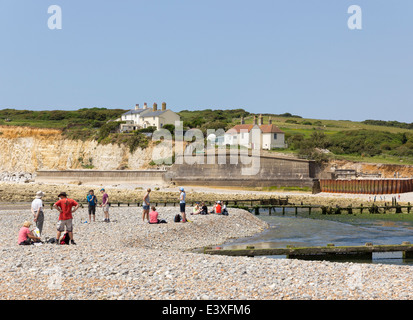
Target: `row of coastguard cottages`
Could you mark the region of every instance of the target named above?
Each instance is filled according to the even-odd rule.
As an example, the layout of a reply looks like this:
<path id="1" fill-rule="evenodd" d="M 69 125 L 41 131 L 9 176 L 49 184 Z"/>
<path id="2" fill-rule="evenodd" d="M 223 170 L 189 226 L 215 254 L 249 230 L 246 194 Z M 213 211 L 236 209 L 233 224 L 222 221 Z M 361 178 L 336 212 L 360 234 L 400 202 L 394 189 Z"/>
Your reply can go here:
<path id="1" fill-rule="evenodd" d="M 165 101 L 162 105 L 162 107 L 159 111 L 157 105 L 158 104 L 154 103 L 152 108 L 149 108 L 145 102 L 143 108 L 139 108 L 139 104 L 136 104 L 135 108 L 125 113 L 121 116 L 120 120 L 126 122 L 125 124 L 121 124 L 120 129 L 121 132 L 128 132 L 144 128 L 147 128 L 151 126 L 156 127 L 157 130 L 163 127 L 164 125 L 169 124 L 175 125 L 175 121 L 180 121 L 180 116 L 171 110 L 167 109 Z"/>

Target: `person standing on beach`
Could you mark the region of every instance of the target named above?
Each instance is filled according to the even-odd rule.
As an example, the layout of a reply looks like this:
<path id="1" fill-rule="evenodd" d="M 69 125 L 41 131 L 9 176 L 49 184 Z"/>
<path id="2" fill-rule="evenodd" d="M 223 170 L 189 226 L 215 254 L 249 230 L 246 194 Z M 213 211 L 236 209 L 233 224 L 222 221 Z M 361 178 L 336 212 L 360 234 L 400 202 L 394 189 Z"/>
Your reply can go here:
<path id="1" fill-rule="evenodd" d="M 181 187 L 180 190 L 180 194 L 179 198 L 180 202 L 180 210 L 182 217 L 182 221 L 183 223 L 187 222 L 185 210 L 186 201 L 185 203 L 186 195 L 186 194 L 183 187 Z"/>
<path id="2" fill-rule="evenodd" d="M 94 194 L 94 190 L 90 190 L 88 195 L 87 196 L 88 208 L 89 218 L 89 222 L 91 222 L 92 214 L 93 216 L 93 222 L 95 222 L 95 216 L 96 210 L 97 198 Z"/>
<path id="3" fill-rule="evenodd" d="M 75 200 L 68 198 L 66 193 L 63 192 L 58 195 L 59 200 L 52 206 L 59 211 L 59 220 L 57 226 L 57 238 L 56 236 L 57 243 L 60 243 L 60 238 L 61 234 L 65 229 L 69 233 L 69 237 L 72 245 L 76 245 L 73 238 L 73 221 L 72 223 L 73 218 L 72 214 L 79 208 L 79 204 Z"/>
<path id="4" fill-rule="evenodd" d="M 45 194 L 41 191 L 37 191 L 35 198 L 32 202 L 31 206 L 31 210 L 33 214 L 34 218 L 33 220 L 36 226 L 39 230 L 40 234 L 42 233 L 44 218 L 43 205 L 42 198 Z"/>
<path id="5" fill-rule="evenodd" d="M 105 189 L 101 188 L 103 189 L 100 190 L 103 195 L 102 198 L 102 204 L 99 206 L 103 207 L 104 215 L 105 217 L 104 222 L 110 222 L 109 215 L 109 197 L 107 193 L 106 194 Z"/>
<path id="6" fill-rule="evenodd" d="M 148 188 L 146 193 L 143 198 L 143 202 L 142 205 L 143 209 L 143 213 L 142 218 L 143 222 L 145 221 L 145 217 L 147 221 L 149 221 L 149 217 L 150 201 L 150 194 L 151 190 L 152 189 Z"/>

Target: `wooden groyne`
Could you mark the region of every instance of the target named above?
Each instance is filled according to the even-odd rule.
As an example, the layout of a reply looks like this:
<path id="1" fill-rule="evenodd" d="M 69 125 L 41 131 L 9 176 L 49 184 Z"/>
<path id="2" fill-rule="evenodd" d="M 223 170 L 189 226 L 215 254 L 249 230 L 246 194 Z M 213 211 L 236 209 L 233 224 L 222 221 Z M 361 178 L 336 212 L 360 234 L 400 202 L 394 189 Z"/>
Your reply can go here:
<path id="1" fill-rule="evenodd" d="M 334 206 L 336 207 L 317 205 L 302 205 L 288 204 L 288 198 L 281 198 L 277 199 L 271 199 L 235 200 L 225 200 L 221 202 L 226 204 L 228 208 L 235 208 L 244 209 L 256 215 L 259 215 L 263 213 L 273 214 L 280 213 L 284 216 L 287 212 L 287 209 L 294 209 L 294 214 L 303 213 L 306 209 L 309 215 L 313 212 L 317 212 L 324 215 L 339 214 L 357 214 L 369 213 L 373 214 L 386 213 L 409 213 L 413 211 L 410 202 L 406 205 L 402 206 L 397 204 L 391 205 L 378 206 L 373 204 L 372 206 L 350 206 L 344 207 Z M 158 207 L 179 207 L 179 202 L 164 200 L 151 201 L 151 205 Z M 110 203 L 110 207 L 142 207 L 142 201 L 136 202 L 114 202 Z M 195 204 L 204 202 L 209 207 L 213 206 L 215 202 L 209 201 L 192 201 L 187 202 L 187 206 L 195 206 Z M 88 206 L 87 202 L 77 201 L 81 207 L 86 207 Z M 52 202 L 48 202 L 43 205 L 52 207 L 54 203 Z"/>
<path id="2" fill-rule="evenodd" d="M 239 206 L 233 206 L 231 207 L 245 209 L 256 215 L 259 215 L 263 213 L 273 214 L 278 213 L 285 215 L 288 209 L 293 209 L 296 216 L 299 212 L 302 213 L 307 210 L 309 216 L 314 211 L 324 215 L 339 214 L 358 214 L 369 213 L 373 214 L 388 213 L 409 213 L 413 210 L 410 201 L 408 204 L 403 206 L 398 204 L 378 206 L 374 204 L 370 206 L 352 206 L 342 207 L 338 206 L 308 205 L 296 205 L 292 204 L 288 205 L 271 205 Z"/>
<path id="3" fill-rule="evenodd" d="M 284 198 L 278 197 L 280 198 L 258 199 L 229 200 L 220 200 L 221 204 L 225 204 L 227 207 L 242 208 L 247 208 L 259 206 L 284 206 L 288 205 L 288 197 Z M 176 206 L 179 207 L 179 201 L 173 201 L 164 199 L 157 200 L 151 201 L 151 205 L 158 207 Z M 111 202 L 109 206 L 116 207 L 142 207 L 142 200 L 136 200 L 133 202 Z M 186 202 L 187 206 L 195 206 L 196 203 L 204 203 L 208 206 L 212 206 L 216 203 L 212 201 L 195 200 L 191 200 Z M 75 199 L 82 206 L 86 206 L 88 205 L 86 201 L 82 201 Z M 50 202 L 46 202 L 44 206 L 53 206 L 54 203 Z"/>
<path id="4" fill-rule="evenodd" d="M 207 247 L 204 248 L 204 253 L 212 255 L 241 256 L 246 256 L 250 257 L 259 256 L 285 256 L 290 259 L 311 259 L 315 260 L 324 259 L 359 259 L 368 260 L 372 259 L 374 253 L 398 252 L 402 252 L 404 260 L 413 258 L 413 245 L 408 242 L 403 242 L 402 244 L 388 245 L 374 245 L 371 243 L 367 243 L 363 246 L 336 246 L 333 244 L 329 244 L 326 246 L 302 247 L 287 246 L 286 248 L 256 248 L 253 246 L 246 246 L 245 249 L 226 249 Z"/>
<path id="5" fill-rule="evenodd" d="M 413 192 L 413 179 L 357 179 L 347 180 L 319 179 L 320 187 L 321 192 L 338 193 L 367 194 L 377 195 L 386 194 L 397 194 L 409 192 Z"/>

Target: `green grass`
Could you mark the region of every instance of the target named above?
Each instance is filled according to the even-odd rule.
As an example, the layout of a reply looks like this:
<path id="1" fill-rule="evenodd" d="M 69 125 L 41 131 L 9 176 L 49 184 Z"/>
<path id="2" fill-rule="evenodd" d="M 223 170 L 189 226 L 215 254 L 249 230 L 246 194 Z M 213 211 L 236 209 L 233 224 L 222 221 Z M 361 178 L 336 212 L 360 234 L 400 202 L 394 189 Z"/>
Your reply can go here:
<path id="1" fill-rule="evenodd" d="M 344 160 L 354 162 L 364 162 L 382 164 L 390 164 L 409 165 L 413 165 L 413 159 L 408 157 L 400 157 L 388 155 L 384 155 L 368 157 L 364 157 L 357 155 L 338 155 L 336 154 L 331 156 L 332 159 L 339 160 Z"/>
<path id="2" fill-rule="evenodd" d="M 387 137 L 384 133 L 397 134 L 406 133 L 410 141 L 402 147 L 405 149 L 400 150 L 400 144 L 396 141 L 387 141 L 387 149 L 381 147 L 381 154 L 364 152 L 366 148 L 361 149 L 360 154 L 343 154 L 355 151 L 338 148 L 328 155 L 329 159 L 345 160 L 349 161 L 394 164 L 413 165 L 412 146 L 413 130 L 391 126 L 376 125 L 346 120 L 328 120 L 305 118 L 294 116 L 271 115 L 272 123 L 277 126 L 286 133 L 286 140 L 295 135 L 302 135 L 306 139 L 310 139 L 314 132 L 321 129 L 329 140 L 336 140 L 344 137 L 343 132 L 350 131 L 366 130 L 370 132 L 370 136 L 376 136 L 373 131 Z M 115 109 L 95 108 L 85 109 L 71 111 L 40 111 L 5 109 L 0 110 L 0 125 L 11 126 L 24 126 L 40 128 L 60 129 L 65 137 L 71 139 L 98 139 L 102 143 L 127 143 L 132 151 L 141 146 L 145 146 L 144 141 L 136 136 L 121 136 L 113 134 L 113 130 L 109 130 L 111 132 L 102 136 L 102 131 L 108 131 L 108 126 L 107 121 L 116 119 L 127 110 Z M 205 134 L 207 129 L 216 129 L 221 128 L 228 129 L 235 125 L 240 123 L 240 116 L 244 117 L 245 123 L 253 123 L 254 115 L 242 109 L 228 110 L 215 110 L 208 109 L 191 111 L 185 110 L 178 112 L 186 128 L 200 128 Z M 286 149 L 278 149 L 273 151 L 297 156 L 298 151 L 290 147 Z M 264 124 L 268 123 L 269 115 L 263 115 Z M 11 119 L 10 123 L 4 120 Z"/>
<path id="3" fill-rule="evenodd" d="M 310 136 L 314 129 L 323 129 L 326 134 L 333 134 L 341 131 L 350 130 L 363 130 L 361 129 L 380 131 L 395 133 L 412 132 L 411 129 L 374 125 L 370 125 L 359 122 L 344 120 L 325 120 L 306 118 L 293 118 L 277 117 L 271 116 L 273 124 L 277 126 L 286 133 L 301 133 L 308 137 Z M 245 118 L 245 123 L 253 124 L 253 114 Z M 269 116 L 263 116 L 264 124 L 268 124 Z M 295 120 L 299 123 L 296 124 L 285 122 L 289 120 Z M 303 122 L 309 122 L 314 123 L 311 125 L 300 124 Z M 314 124 L 319 122 L 322 124 L 320 125 Z M 233 123 L 238 125 L 239 123 Z"/>

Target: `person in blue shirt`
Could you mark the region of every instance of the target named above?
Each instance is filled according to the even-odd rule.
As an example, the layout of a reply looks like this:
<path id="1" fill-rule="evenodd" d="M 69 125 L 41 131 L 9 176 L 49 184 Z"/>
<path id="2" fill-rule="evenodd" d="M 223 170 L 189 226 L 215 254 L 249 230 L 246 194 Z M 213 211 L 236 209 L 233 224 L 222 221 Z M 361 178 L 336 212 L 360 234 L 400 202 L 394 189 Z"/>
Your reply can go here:
<path id="1" fill-rule="evenodd" d="M 89 222 L 93 221 L 91 219 L 93 215 L 93 220 L 95 223 L 95 217 L 97 201 L 97 197 L 94 194 L 94 190 L 90 190 L 88 195 L 87 196 L 88 208 L 89 218 Z"/>

